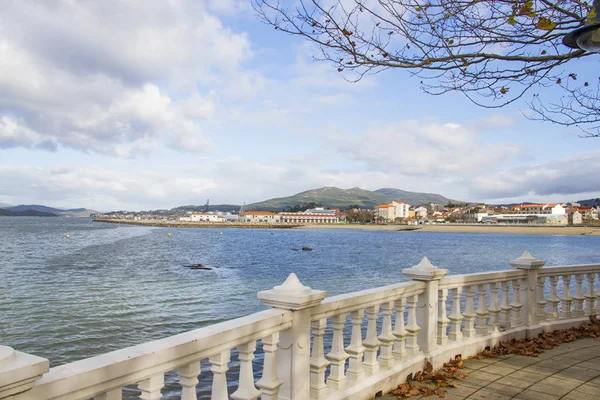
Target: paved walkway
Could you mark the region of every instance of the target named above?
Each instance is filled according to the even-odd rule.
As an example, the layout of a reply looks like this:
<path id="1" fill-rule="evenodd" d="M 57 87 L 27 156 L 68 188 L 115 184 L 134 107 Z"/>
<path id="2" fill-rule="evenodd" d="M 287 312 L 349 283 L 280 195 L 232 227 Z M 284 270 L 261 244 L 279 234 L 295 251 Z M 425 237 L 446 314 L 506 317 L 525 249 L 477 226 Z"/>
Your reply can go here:
<path id="1" fill-rule="evenodd" d="M 473 399 L 500 400 L 510 399 L 523 400 L 552 400 L 557 399 L 580 400 L 600 400 L 600 341 L 587 338 L 563 344 L 534 357 L 511 355 L 500 356 L 496 358 L 485 358 L 481 360 L 471 359 L 464 361 L 464 371 L 470 375 L 462 381 L 457 381 L 458 388 L 446 388 L 445 400 Z M 397 399 L 392 394 L 379 398 L 383 400 Z M 421 395 L 409 399 L 421 399 Z M 428 399 L 438 398 L 434 395 Z"/>

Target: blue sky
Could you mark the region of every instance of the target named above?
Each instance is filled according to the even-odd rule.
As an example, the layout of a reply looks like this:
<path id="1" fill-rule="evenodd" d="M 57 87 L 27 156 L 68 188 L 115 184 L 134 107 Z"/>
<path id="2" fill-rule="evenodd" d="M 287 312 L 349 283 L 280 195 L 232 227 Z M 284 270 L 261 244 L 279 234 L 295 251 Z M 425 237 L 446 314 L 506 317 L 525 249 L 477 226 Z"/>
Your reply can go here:
<path id="1" fill-rule="evenodd" d="M 432 97 L 419 91 L 419 81 L 405 71 L 388 71 L 349 84 L 334 66 L 312 61 L 317 49 L 299 39 L 281 34 L 257 21 L 248 1 L 224 0 L 200 1 L 185 0 L 77 1 L 56 0 L 45 2 L 6 0 L 0 18 L 0 204 L 40 203 L 61 207 L 86 207 L 98 210 L 168 208 L 184 204 L 249 203 L 324 186 L 357 187 L 374 190 L 383 187 L 439 193 L 454 199 L 493 202 L 534 201 L 569 201 L 600 196 L 600 139 L 580 139 L 578 130 L 528 120 L 521 115 L 528 110 L 525 101 L 497 110 L 479 109 L 458 93 Z M 597 62 L 591 61 L 576 68 L 590 72 Z M 539 90 L 541 97 L 552 94 Z"/>

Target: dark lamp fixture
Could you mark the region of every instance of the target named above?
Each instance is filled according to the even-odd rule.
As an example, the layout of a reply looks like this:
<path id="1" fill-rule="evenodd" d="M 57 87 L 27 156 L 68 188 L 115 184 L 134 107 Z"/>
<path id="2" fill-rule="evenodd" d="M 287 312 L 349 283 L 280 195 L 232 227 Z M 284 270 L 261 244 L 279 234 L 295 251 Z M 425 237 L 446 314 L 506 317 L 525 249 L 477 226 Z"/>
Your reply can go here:
<path id="1" fill-rule="evenodd" d="M 595 23 L 577 29 L 569 33 L 563 37 L 563 44 L 574 49 L 579 49 L 590 52 L 600 52 L 600 0 L 594 0 L 594 7 L 597 13 L 597 14 L 594 20 Z"/>

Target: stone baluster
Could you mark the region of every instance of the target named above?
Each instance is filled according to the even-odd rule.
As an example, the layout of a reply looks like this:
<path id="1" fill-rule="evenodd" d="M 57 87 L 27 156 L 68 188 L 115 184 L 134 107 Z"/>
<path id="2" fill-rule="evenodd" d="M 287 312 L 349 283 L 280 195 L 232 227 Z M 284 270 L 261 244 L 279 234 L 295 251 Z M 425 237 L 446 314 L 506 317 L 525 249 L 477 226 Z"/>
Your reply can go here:
<path id="1" fill-rule="evenodd" d="M 600 316 L 600 273 L 597 274 L 599 283 L 597 292 L 596 293 L 596 315 L 599 316 Z"/>
<path id="2" fill-rule="evenodd" d="M 584 316 L 583 304 L 585 299 L 582 288 L 583 286 L 584 274 L 575 274 L 575 293 L 573 297 L 573 306 L 572 317 L 580 317 Z"/>
<path id="3" fill-rule="evenodd" d="M 542 322 L 546 321 L 546 306 L 547 302 L 546 302 L 544 293 L 546 277 L 538 277 L 537 296 L 537 307 L 536 314 L 538 322 Z"/>
<path id="4" fill-rule="evenodd" d="M 452 310 L 449 316 L 450 324 L 450 328 L 449 339 L 452 341 L 457 341 L 462 340 L 463 336 L 461 331 L 462 317 L 460 307 L 460 300 L 462 288 L 455 288 L 450 290 L 452 297 Z"/>
<path id="5" fill-rule="evenodd" d="M 448 341 L 447 328 L 450 320 L 447 316 L 447 308 L 446 303 L 448 295 L 448 289 L 443 289 L 438 291 L 438 309 L 437 332 L 437 341 L 438 345 L 445 345 Z"/>
<path id="6" fill-rule="evenodd" d="M 502 328 L 506 329 L 510 328 L 510 316 L 512 308 L 510 305 L 509 291 L 510 289 L 510 281 L 501 282 L 501 286 L 502 294 L 500 310 L 501 308 L 499 323 Z"/>
<path id="7" fill-rule="evenodd" d="M 495 333 L 499 332 L 499 315 L 501 310 L 498 305 L 499 283 L 490 283 L 490 306 L 488 310 L 490 316 L 489 319 L 489 324 L 488 329 L 490 333 Z"/>
<path id="8" fill-rule="evenodd" d="M 558 320 L 558 305 L 560 301 L 557 294 L 558 276 L 553 276 L 549 278 L 550 284 L 550 295 L 547 300 L 547 305 L 548 309 L 547 316 L 548 320 Z"/>
<path id="9" fill-rule="evenodd" d="M 406 350 L 409 355 L 416 355 L 419 351 L 418 335 L 421 328 L 417 323 L 417 310 L 418 296 L 417 295 L 413 296 L 409 296 L 407 300 L 408 322 L 405 328 L 407 332 L 406 343 Z"/>
<path id="10" fill-rule="evenodd" d="M 278 379 L 282 381 L 278 394 L 280 398 L 292 400 L 302 400 L 310 398 L 311 360 L 310 349 L 311 309 L 319 304 L 327 295 L 327 291 L 314 290 L 302 284 L 293 272 L 288 277 L 284 283 L 270 290 L 258 292 L 258 297 L 264 303 L 278 309 L 286 310 L 291 312 L 292 320 L 291 328 L 279 332 L 279 344 L 277 352 Z"/>
<path id="11" fill-rule="evenodd" d="M 327 386 L 337 391 L 343 388 L 346 382 L 346 376 L 344 372 L 346 360 L 349 356 L 344 350 L 343 335 L 343 330 L 346 320 L 346 314 L 343 314 L 332 317 L 333 339 L 331 352 L 327 354 L 327 358 L 330 362 L 330 374 L 327 380 Z"/>
<path id="12" fill-rule="evenodd" d="M 402 298 L 395 301 L 396 315 L 395 324 L 393 332 L 394 337 L 396 338 L 394 343 L 393 350 L 394 358 L 399 361 L 403 360 L 406 356 L 406 337 L 408 333 L 405 328 L 405 309 L 406 299 Z"/>
<path id="13" fill-rule="evenodd" d="M 488 331 L 487 324 L 487 317 L 489 314 L 487 310 L 486 301 L 487 284 L 477 284 L 478 301 L 478 305 L 476 313 L 476 334 L 481 335 L 487 335 Z"/>
<path id="14" fill-rule="evenodd" d="M 467 338 L 471 338 L 475 336 L 475 319 L 476 315 L 474 309 L 474 302 L 475 286 L 465 286 L 465 309 L 463 314 L 464 326 L 463 332 L 463 336 Z"/>
<path id="15" fill-rule="evenodd" d="M 114 389 L 99 395 L 94 396 L 93 400 L 122 400 L 122 390 L 123 389 L 119 388 L 118 389 Z"/>
<path id="16" fill-rule="evenodd" d="M 381 305 L 383 319 L 382 322 L 382 329 L 381 334 L 378 338 L 381 343 L 378 362 L 381 368 L 388 369 L 394 365 L 394 356 L 392 351 L 395 338 L 394 334 L 392 332 L 392 313 L 394 305 L 394 301 L 390 302 L 387 302 Z"/>
<path id="17" fill-rule="evenodd" d="M 521 310 L 522 306 L 521 299 L 521 290 L 520 279 L 513 279 L 512 282 L 512 293 L 511 310 L 511 314 L 510 319 L 511 327 L 517 327 L 522 325 Z"/>
<path id="18" fill-rule="evenodd" d="M 346 372 L 348 381 L 353 384 L 362 381 L 365 376 L 365 371 L 363 367 L 363 356 L 366 348 L 362 344 L 362 334 L 361 330 L 364 314 L 364 310 L 360 310 L 357 310 L 350 313 L 352 329 L 351 334 L 351 340 L 349 345 L 345 350 L 349 356 L 349 366 Z"/>
<path id="19" fill-rule="evenodd" d="M 433 351 L 437 348 L 438 291 L 439 287 L 439 282 L 448 272 L 448 270 L 439 268 L 431 264 L 427 257 L 424 257 L 419 264 L 408 269 L 403 269 L 403 274 L 414 280 L 424 282 L 425 286 L 424 291 L 417 296 L 408 299 L 408 306 L 409 314 L 406 329 L 408 333 L 407 350 L 412 354 L 418 353 L 419 349 L 426 353 Z"/>
<path id="20" fill-rule="evenodd" d="M 379 312 L 379 305 L 376 306 L 368 307 L 366 310 L 368 324 L 367 329 L 366 338 L 362 345 L 366 348 L 364 355 L 364 360 L 363 364 L 367 375 L 370 376 L 379 373 L 379 364 L 377 358 L 378 350 L 381 344 L 382 343 L 378 340 L 377 331 L 377 319 Z"/>
<path id="21" fill-rule="evenodd" d="M 571 311 L 571 307 L 573 299 L 570 294 L 571 274 L 562 276 L 563 290 L 563 295 L 560 299 L 560 310 L 559 317 L 562 319 L 566 319 L 571 318 L 572 314 Z"/>
<path id="22" fill-rule="evenodd" d="M 530 326 L 538 324 L 537 307 L 537 297 L 539 269 L 545 265 L 545 261 L 534 258 L 529 252 L 525 251 L 521 256 L 514 260 L 509 261 L 509 264 L 517 269 L 524 270 L 526 275 L 522 282 L 517 282 L 519 290 L 523 290 L 523 298 L 519 295 L 518 303 L 520 304 L 519 311 L 521 314 L 519 317 L 519 324 L 523 323 L 528 326 Z M 513 296 L 515 295 L 514 286 L 515 281 L 513 281 Z"/>
<path id="23" fill-rule="evenodd" d="M 277 400 L 280 387 L 284 383 L 278 378 L 277 351 L 277 346 L 279 342 L 279 332 L 276 332 L 262 339 L 263 348 L 264 354 L 263 371 L 261 379 L 255 384 L 261 390 L 261 400 Z"/>
<path id="24" fill-rule="evenodd" d="M 49 361 L 46 359 L 14 350 L 12 347 L 0 345 L 0 399 L 8 398 L 15 394 L 25 392 L 31 389 L 34 385 L 36 380 L 40 379 L 49 369 Z"/>
<path id="25" fill-rule="evenodd" d="M 145 400 L 160 400 L 162 396 L 161 390 L 164 386 L 164 373 L 160 372 L 153 375 L 146 379 L 139 382 L 138 388 L 141 392 L 140 399 Z"/>
<path id="26" fill-rule="evenodd" d="M 232 399 L 237 400 L 256 400 L 262 394 L 256 387 L 254 381 L 252 361 L 254 358 L 254 352 L 256 349 L 256 341 L 252 341 L 237 347 L 239 361 L 240 361 L 239 383 L 238 388 L 231 396 Z"/>
<path id="27" fill-rule="evenodd" d="M 592 315 L 596 313 L 595 307 L 596 295 L 594 289 L 595 272 L 586 274 L 587 282 L 587 289 L 585 294 L 585 298 L 584 313 L 587 316 Z"/>
<path id="28" fill-rule="evenodd" d="M 201 373 L 200 366 L 200 362 L 196 361 L 186 365 L 177 369 L 177 372 L 180 378 L 179 381 L 182 387 L 181 398 L 183 400 L 197 400 L 196 386 L 198 383 L 198 377 Z"/>
<path id="29" fill-rule="evenodd" d="M 311 355 L 311 370 L 310 387 L 311 399 L 321 399 L 325 398 L 327 390 L 327 386 L 325 382 L 325 376 L 326 370 L 330 363 L 325 357 L 324 348 L 324 336 L 327 323 L 327 319 L 318 319 L 320 320 L 313 321 L 311 325 L 312 330 L 313 340 Z"/>
<path id="30" fill-rule="evenodd" d="M 211 365 L 211 371 L 213 375 L 212 389 L 211 400 L 229 400 L 226 372 L 228 371 L 228 364 L 230 360 L 230 350 L 226 350 L 209 358 L 209 362 Z"/>

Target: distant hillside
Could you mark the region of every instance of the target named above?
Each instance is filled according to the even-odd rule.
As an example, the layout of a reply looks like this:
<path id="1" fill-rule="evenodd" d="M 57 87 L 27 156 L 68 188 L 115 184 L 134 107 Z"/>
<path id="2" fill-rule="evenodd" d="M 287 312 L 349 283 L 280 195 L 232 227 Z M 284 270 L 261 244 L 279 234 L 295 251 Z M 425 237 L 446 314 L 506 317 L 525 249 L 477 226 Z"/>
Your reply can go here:
<path id="1" fill-rule="evenodd" d="M 89 210 L 85 208 L 65 209 L 50 207 L 42 205 L 19 205 L 5 208 L 6 210 L 19 213 L 19 212 L 32 211 L 44 213 L 48 214 L 73 217 L 88 217 L 92 214 L 98 213 L 93 210 Z"/>
<path id="2" fill-rule="evenodd" d="M 383 188 L 374 191 L 383 195 L 390 200 L 400 200 L 413 205 L 433 203 L 444 205 L 450 202 L 456 202 L 458 201 L 449 199 L 439 194 L 412 192 L 393 188 Z"/>
<path id="3" fill-rule="evenodd" d="M 292 196 L 272 199 L 257 203 L 246 205 L 245 210 L 261 210 L 280 211 L 287 207 L 291 207 L 298 204 L 314 202 L 322 204 L 326 208 L 334 207 L 345 208 L 354 205 L 367 208 L 371 208 L 388 200 L 385 196 L 379 193 L 358 188 L 354 188 L 346 190 L 333 187 L 324 187 L 322 188 L 305 191 Z"/>
<path id="4" fill-rule="evenodd" d="M 21 216 L 25 216 L 48 217 L 55 217 L 58 215 L 51 213 L 43 212 L 34 210 L 16 211 L 11 211 L 6 209 L 0 208 L 0 216 L 15 216 L 13 217 Z"/>
<path id="5" fill-rule="evenodd" d="M 0 208 L 5 208 L 12 207 L 12 205 L 5 203 L 0 203 Z"/>
<path id="6" fill-rule="evenodd" d="M 576 202 L 580 204 L 583 206 L 599 206 L 600 204 L 600 199 L 588 199 L 586 200 L 580 200 Z"/>

